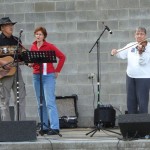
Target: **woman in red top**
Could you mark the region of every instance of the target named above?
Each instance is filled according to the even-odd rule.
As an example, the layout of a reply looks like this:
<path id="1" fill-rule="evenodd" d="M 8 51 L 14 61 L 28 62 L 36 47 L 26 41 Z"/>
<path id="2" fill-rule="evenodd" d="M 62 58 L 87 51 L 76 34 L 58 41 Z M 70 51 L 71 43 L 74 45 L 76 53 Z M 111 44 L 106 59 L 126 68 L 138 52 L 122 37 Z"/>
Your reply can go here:
<path id="1" fill-rule="evenodd" d="M 43 96 L 42 100 L 43 106 L 43 130 L 42 132 L 49 135 L 53 135 L 59 133 L 59 128 L 60 130 L 59 124 L 59 120 L 57 108 L 56 104 L 55 91 L 55 81 L 63 66 L 65 61 L 65 56 L 57 47 L 50 43 L 45 40 L 47 36 L 47 32 L 45 28 L 43 27 L 37 27 L 34 32 L 35 37 L 35 41 L 33 43 L 31 47 L 31 51 L 48 51 L 52 50 L 55 51 L 56 57 L 58 60 L 58 62 L 56 66 L 54 67 L 53 63 L 43 63 L 42 66 L 42 86 Z M 38 104 L 39 115 L 41 116 L 40 107 L 40 67 L 39 63 L 32 63 L 34 64 L 29 64 L 30 67 L 33 67 L 33 83 L 35 91 Z M 53 129 L 49 131 L 48 120 L 50 121 L 50 128 Z"/>

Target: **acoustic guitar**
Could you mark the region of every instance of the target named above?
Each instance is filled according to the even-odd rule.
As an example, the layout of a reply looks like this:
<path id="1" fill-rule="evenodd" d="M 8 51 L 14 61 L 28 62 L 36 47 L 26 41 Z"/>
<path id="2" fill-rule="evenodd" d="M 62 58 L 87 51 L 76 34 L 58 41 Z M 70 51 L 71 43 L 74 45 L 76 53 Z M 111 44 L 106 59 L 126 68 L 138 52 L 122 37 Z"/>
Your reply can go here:
<path id="1" fill-rule="evenodd" d="M 0 58 L 0 79 L 6 76 L 10 76 L 14 75 L 16 71 L 16 67 L 14 65 L 14 59 L 10 56 L 5 56 L 7 57 Z"/>

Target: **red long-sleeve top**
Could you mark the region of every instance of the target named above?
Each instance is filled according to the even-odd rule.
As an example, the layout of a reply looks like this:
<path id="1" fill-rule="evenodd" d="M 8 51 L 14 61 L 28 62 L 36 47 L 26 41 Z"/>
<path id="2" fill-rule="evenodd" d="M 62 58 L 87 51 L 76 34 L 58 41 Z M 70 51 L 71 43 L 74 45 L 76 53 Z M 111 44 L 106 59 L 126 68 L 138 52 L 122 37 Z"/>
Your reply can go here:
<path id="1" fill-rule="evenodd" d="M 43 45 L 38 49 L 36 40 L 35 43 L 34 41 L 31 47 L 31 51 L 47 51 L 51 50 L 55 51 L 56 57 L 58 61 L 57 64 L 58 65 L 54 67 L 53 63 L 43 63 L 42 66 L 43 74 L 53 73 L 58 72 L 60 72 L 64 64 L 66 56 L 65 58 L 65 56 L 56 46 L 51 43 L 44 41 Z M 39 74 L 40 72 L 40 65 L 38 63 L 34 63 L 33 66 L 33 74 Z"/>

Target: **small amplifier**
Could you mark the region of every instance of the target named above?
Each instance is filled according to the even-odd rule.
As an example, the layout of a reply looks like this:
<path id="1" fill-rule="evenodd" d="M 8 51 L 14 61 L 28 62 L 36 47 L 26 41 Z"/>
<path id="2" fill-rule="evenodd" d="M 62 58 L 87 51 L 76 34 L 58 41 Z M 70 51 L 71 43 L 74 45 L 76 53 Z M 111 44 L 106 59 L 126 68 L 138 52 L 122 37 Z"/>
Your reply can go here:
<path id="1" fill-rule="evenodd" d="M 113 127 L 115 126 L 116 112 L 112 106 L 110 105 L 100 105 L 95 109 L 94 114 L 94 125 L 98 126 L 96 125 L 100 124 L 104 127 Z"/>

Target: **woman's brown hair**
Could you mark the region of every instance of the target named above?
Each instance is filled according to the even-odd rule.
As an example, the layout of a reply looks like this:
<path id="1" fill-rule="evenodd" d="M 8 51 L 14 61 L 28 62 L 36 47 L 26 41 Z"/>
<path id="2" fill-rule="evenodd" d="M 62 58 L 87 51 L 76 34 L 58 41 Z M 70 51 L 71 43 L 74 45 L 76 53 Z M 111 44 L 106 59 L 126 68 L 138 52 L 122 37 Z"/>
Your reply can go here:
<path id="1" fill-rule="evenodd" d="M 43 33 L 44 37 L 44 40 L 47 36 L 47 32 L 45 28 L 41 26 L 39 27 L 38 27 L 34 30 L 34 34 L 36 34 L 36 32 L 41 31 Z"/>

